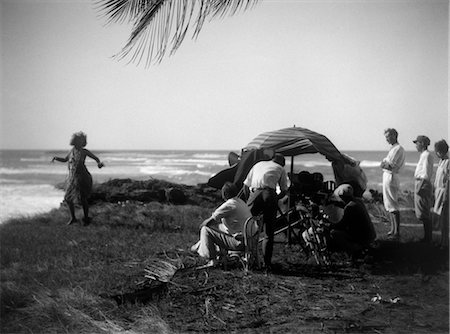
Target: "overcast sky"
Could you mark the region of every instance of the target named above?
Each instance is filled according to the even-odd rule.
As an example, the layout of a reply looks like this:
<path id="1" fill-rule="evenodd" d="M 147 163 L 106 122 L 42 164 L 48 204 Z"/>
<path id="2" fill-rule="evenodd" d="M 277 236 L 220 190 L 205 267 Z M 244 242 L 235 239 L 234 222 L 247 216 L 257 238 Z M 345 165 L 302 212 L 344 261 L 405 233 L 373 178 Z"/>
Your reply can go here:
<path id="1" fill-rule="evenodd" d="M 194 41 L 188 37 L 174 55 L 149 68 L 117 61 L 111 58 L 125 43 L 132 27 L 125 25 L 106 26 L 93 7 L 93 1 L 1 0 L 1 115 L 0 149 L 68 149 L 71 133 L 82 130 L 88 134 L 88 149 L 213 149 L 239 150 L 261 132 L 297 125 L 324 134 L 341 150 L 387 150 L 383 129 L 394 126 L 400 134 L 399 141 L 408 150 L 415 150 L 412 141 L 418 134 L 428 135 L 433 142 L 442 138 L 448 139 L 448 80 L 449 4 L 448 0 L 372 1 L 277 1 L 263 0 L 251 10 L 205 24 L 198 38 Z"/>

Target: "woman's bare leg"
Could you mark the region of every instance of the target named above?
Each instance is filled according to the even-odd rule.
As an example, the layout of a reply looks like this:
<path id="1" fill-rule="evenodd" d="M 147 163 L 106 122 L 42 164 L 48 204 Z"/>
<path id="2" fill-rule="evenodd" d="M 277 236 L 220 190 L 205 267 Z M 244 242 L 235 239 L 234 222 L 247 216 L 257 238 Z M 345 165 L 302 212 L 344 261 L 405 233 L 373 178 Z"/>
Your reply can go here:
<path id="1" fill-rule="evenodd" d="M 66 199 L 66 203 L 69 209 L 70 216 L 71 218 L 67 224 L 69 225 L 76 222 L 75 210 L 74 203 L 71 201 L 67 201 Z"/>
<path id="2" fill-rule="evenodd" d="M 84 216 L 84 220 L 83 218 L 84 225 L 88 225 L 90 224 L 89 211 L 89 205 L 87 200 L 82 200 L 82 204 Z"/>

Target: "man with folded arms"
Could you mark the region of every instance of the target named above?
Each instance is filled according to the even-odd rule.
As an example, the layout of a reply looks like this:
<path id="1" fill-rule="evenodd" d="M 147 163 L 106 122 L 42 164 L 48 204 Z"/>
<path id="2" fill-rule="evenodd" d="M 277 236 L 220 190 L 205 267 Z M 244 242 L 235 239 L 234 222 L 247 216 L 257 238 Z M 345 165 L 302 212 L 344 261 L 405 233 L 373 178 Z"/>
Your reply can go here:
<path id="1" fill-rule="evenodd" d="M 432 224 L 430 210 L 432 202 L 433 189 L 431 182 L 431 178 L 433 171 L 433 158 L 427 148 L 430 144 L 430 139 L 426 136 L 420 135 L 412 142 L 416 144 L 416 149 L 421 154 L 414 174 L 415 182 L 414 200 L 416 217 L 423 223 L 424 231 L 424 237 L 423 241 L 428 243 L 432 241 Z"/>
<path id="2" fill-rule="evenodd" d="M 383 201 L 385 209 L 388 213 L 391 224 L 391 228 L 387 235 L 396 239 L 400 238 L 400 215 L 398 197 L 400 189 L 400 184 L 398 175 L 400 170 L 402 169 L 405 163 L 405 152 L 402 146 L 398 142 L 398 133 L 394 128 L 389 128 L 384 131 L 384 133 L 386 140 L 391 146 L 387 156 L 382 161 L 380 165 L 383 171 Z"/>

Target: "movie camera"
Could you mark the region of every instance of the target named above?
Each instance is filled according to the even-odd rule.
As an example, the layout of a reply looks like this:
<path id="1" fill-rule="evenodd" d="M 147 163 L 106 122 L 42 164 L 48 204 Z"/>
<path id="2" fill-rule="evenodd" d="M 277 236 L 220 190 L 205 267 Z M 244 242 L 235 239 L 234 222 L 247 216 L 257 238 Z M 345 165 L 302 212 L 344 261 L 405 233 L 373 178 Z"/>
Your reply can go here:
<path id="1" fill-rule="evenodd" d="M 330 205 L 333 200 L 332 194 L 335 188 L 335 181 L 324 181 L 322 173 L 310 173 L 305 170 L 297 174 L 290 174 L 291 186 L 289 190 L 289 208 L 284 215 L 284 219 L 288 233 L 289 242 L 297 240 L 300 244 L 307 255 L 312 254 L 318 264 L 329 264 L 329 260 L 326 241 L 326 235 L 329 229 L 330 223 L 328 214 L 324 208 Z"/>

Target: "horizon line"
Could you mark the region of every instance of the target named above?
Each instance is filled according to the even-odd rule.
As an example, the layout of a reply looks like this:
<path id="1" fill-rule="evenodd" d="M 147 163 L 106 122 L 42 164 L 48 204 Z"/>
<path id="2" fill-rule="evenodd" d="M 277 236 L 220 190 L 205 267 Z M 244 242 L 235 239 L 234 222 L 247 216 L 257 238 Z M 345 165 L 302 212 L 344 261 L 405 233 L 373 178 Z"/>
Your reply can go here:
<path id="1" fill-rule="evenodd" d="M 194 149 L 196 148 L 188 149 L 177 149 L 167 148 L 163 149 L 145 148 L 135 148 L 111 149 L 93 148 L 89 148 L 89 150 L 96 151 L 108 152 L 127 151 L 131 152 L 134 151 L 204 151 L 206 152 L 210 151 L 233 152 L 240 152 L 241 149 L 236 150 L 230 149 L 219 149 L 221 148 L 213 149 Z M 70 146 L 69 148 L 0 148 L 0 151 L 51 151 L 65 151 L 70 150 Z M 372 152 L 389 151 L 389 147 L 384 149 L 338 149 L 338 151 L 343 152 Z M 416 150 L 404 150 L 407 152 L 416 152 Z M 434 150 L 429 150 L 430 152 L 434 152 Z M 308 153 L 311 154 L 318 154 L 316 153 Z"/>

